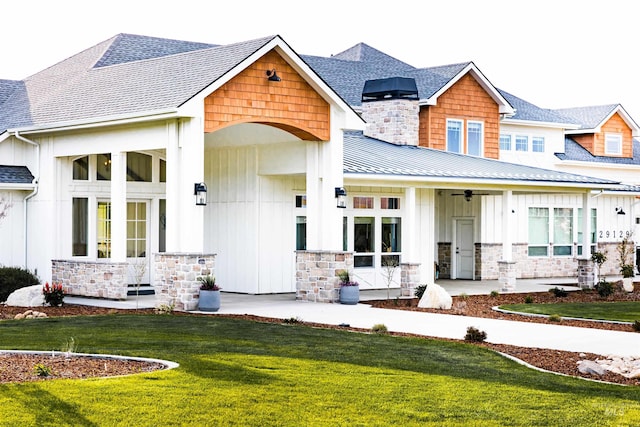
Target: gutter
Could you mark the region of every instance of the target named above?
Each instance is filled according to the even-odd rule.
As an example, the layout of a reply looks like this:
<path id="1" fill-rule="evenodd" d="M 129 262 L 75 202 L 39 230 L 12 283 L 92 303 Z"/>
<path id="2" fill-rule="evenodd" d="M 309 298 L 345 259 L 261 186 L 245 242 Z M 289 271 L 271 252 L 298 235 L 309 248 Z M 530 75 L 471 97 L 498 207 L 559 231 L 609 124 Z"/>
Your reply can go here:
<path id="1" fill-rule="evenodd" d="M 14 135 L 19 140 L 36 147 L 36 171 L 32 183 L 34 187 L 33 191 L 24 198 L 23 218 L 24 236 L 24 265 L 25 269 L 28 269 L 27 260 L 28 262 L 28 235 L 27 212 L 28 201 L 37 195 L 39 187 L 40 165 L 40 146 L 39 144 L 20 135 L 18 131 L 15 131 Z"/>

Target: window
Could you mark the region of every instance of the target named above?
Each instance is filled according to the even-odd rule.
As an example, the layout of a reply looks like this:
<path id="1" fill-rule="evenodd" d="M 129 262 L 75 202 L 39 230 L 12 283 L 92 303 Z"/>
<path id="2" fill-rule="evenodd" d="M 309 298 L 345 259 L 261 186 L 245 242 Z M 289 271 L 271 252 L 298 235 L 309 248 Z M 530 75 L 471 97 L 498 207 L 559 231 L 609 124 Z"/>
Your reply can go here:
<path id="1" fill-rule="evenodd" d="M 306 216 L 296 216 L 296 250 L 306 250 Z"/>
<path id="2" fill-rule="evenodd" d="M 152 157 L 145 154 L 134 152 L 129 152 L 127 155 L 127 181 L 142 182 L 152 182 Z"/>
<path id="3" fill-rule="evenodd" d="M 73 161 L 73 180 L 88 180 L 88 172 L 89 160 L 88 155 L 84 157 L 80 158 Z"/>
<path id="4" fill-rule="evenodd" d="M 111 154 L 97 154 L 97 164 L 96 179 L 99 180 L 109 181 L 111 178 L 111 173 L 110 169 L 111 165 Z"/>
<path id="5" fill-rule="evenodd" d="M 298 208 L 306 208 L 306 195 L 296 195 L 295 198 L 295 207 Z"/>
<path id="6" fill-rule="evenodd" d="M 612 155 L 618 155 L 622 154 L 622 135 L 619 134 L 605 133 L 605 154 Z"/>
<path id="7" fill-rule="evenodd" d="M 98 202 L 97 221 L 97 258 L 111 258 L 111 221 L 110 202 Z"/>
<path id="8" fill-rule="evenodd" d="M 452 120 L 448 119 L 447 122 L 447 151 L 452 152 L 458 153 L 462 153 L 462 130 L 463 122 L 459 120 Z"/>
<path id="9" fill-rule="evenodd" d="M 511 135 L 505 134 L 501 134 L 500 137 L 500 143 L 499 141 L 500 146 L 500 150 L 506 151 L 510 151 L 512 148 L 512 139 Z"/>
<path id="10" fill-rule="evenodd" d="M 159 162 L 159 182 L 166 182 L 166 161 L 162 159 L 160 159 Z"/>
<path id="11" fill-rule="evenodd" d="M 354 217 L 354 250 L 356 254 L 354 257 L 354 267 L 373 267 L 373 255 L 357 255 L 360 253 L 373 253 L 375 249 L 374 246 L 374 217 Z"/>
<path id="12" fill-rule="evenodd" d="M 577 233 L 577 241 L 578 245 L 577 252 L 578 255 L 582 255 L 583 234 L 582 227 L 583 220 L 582 215 L 582 208 L 577 208 L 577 219 L 576 223 Z M 594 253 L 596 249 L 595 247 L 596 239 L 597 217 L 597 209 L 592 208 L 590 217 L 591 223 L 591 236 L 590 240 L 591 246 L 591 253 Z"/>
<path id="13" fill-rule="evenodd" d="M 353 208 L 356 209 L 373 209 L 373 203 L 374 201 L 373 197 L 369 197 L 357 196 L 353 198 Z"/>
<path id="14" fill-rule="evenodd" d="M 382 254 L 381 259 L 381 266 L 383 267 L 389 265 L 399 265 L 399 255 L 385 255 L 385 253 L 390 253 L 401 252 L 401 218 L 394 217 L 392 218 L 387 218 L 383 217 L 381 220 L 381 229 L 382 233 L 381 250 Z"/>
<path id="15" fill-rule="evenodd" d="M 545 141 L 543 137 L 533 137 L 532 140 L 532 151 L 535 152 L 544 152 L 545 150 Z"/>
<path id="16" fill-rule="evenodd" d="M 516 151 L 528 151 L 528 136 L 525 136 L 519 135 L 515 137 L 515 145 Z"/>
<path id="17" fill-rule="evenodd" d="M 549 236 L 549 208 L 529 207 L 529 222 L 528 226 L 529 238 L 528 256 L 548 256 Z"/>
<path id="18" fill-rule="evenodd" d="M 159 222 L 158 220 L 159 228 L 159 249 L 158 251 L 162 253 L 166 251 L 166 199 L 159 199 Z"/>
<path id="19" fill-rule="evenodd" d="M 383 209 L 393 209 L 395 210 L 400 209 L 400 199 L 398 198 L 386 197 L 381 197 L 380 202 L 380 208 Z"/>
<path id="20" fill-rule="evenodd" d="M 72 256 L 87 256 L 88 254 L 87 234 L 88 230 L 88 198 L 72 198 Z"/>
<path id="21" fill-rule="evenodd" d="M 475 156 L 482 156 L 483 136 L 483 124 L 480 122 L 471 122 L 471 121 L 467 123 L 467 154 Z"/>
<path id="22" fill-rule="evenodd" d="M 554 218 L 553 225 L 554 223 L 553 238 L 553 256 L 570 256 L 573 252 L 573 208 L 554 208 Z"/>

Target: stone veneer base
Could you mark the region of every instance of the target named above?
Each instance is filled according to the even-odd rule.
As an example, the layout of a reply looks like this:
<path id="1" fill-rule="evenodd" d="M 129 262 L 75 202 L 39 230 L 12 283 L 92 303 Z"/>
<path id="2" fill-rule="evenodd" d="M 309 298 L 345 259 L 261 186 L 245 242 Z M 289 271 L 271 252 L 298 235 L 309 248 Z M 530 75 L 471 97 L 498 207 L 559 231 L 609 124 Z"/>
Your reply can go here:
<path id="1" fill-rule="evenodd" d="M 123 262 L 71 260 L 52 260 L 52 283 L 61 283 L 65 292 L 70 295 L 100 298 L 119 300 L 123 300 L 127 298 L 127 263 Z"/>
<path id="2" fill-rule="evenodd" d="M 353 273 L 353 262 L 354 258 L 352 252 L 334 251 L 296 251 L 296 300 L 311 302 L 334 303 L 339 301 L 339 297 L 340 281 L 338 275 L 339 271 L 346 270 Z"/>
<path id="3" fill-rule="evenodd" d="M 164 305 L 173 307 L 178 310 L 197 310 L 198 304 L 200 283 L 197 278 L 215 274 L 215 260 L 216 254 L 188 253 L 156 253 L 154 257 L 154 266 L 155 276 L 153 285 L 156 297 L 156 306 Z"/>

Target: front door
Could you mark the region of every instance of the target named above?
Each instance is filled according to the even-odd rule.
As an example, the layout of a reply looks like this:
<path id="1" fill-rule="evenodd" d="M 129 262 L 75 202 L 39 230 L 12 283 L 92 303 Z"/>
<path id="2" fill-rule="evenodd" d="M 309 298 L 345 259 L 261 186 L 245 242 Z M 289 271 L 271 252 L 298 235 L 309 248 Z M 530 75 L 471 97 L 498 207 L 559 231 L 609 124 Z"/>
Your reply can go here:
<path id="1" fill-rule="evenodd" d="M 126 240 L 127 262 L 129 264 L 128 279 L 128 283 L 135 285 L 149 284 L 149 262 L 148 252 L 149 248 L 148 233 L 148 201 L 127 201 L 127 236 Z"/>
<path id="2" fill-rule="evenodd" d="M 472 219 L 457 219 L 455 228 L 456 234 L 455 252 L 456 268 L 456 279 L 473 279 L 474 255 L 473 234 L 474 228 Z"/>

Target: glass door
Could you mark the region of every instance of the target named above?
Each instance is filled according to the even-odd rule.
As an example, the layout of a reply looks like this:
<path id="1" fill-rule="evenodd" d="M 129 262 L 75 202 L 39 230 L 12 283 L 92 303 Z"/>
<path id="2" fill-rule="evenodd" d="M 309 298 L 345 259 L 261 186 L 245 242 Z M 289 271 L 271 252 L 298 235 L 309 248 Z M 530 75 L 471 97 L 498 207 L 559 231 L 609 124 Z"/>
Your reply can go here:
<path id="1" fill-rule="evenodd" d="M 126 241 L 127 261 L 129 265 L 128 278 L 128 283 L 135 285 L 144 285 L 149 284 L 149 276 L 148 237 L 148 201 L 129 201 L 127 204 L 127 232 Z"/>

